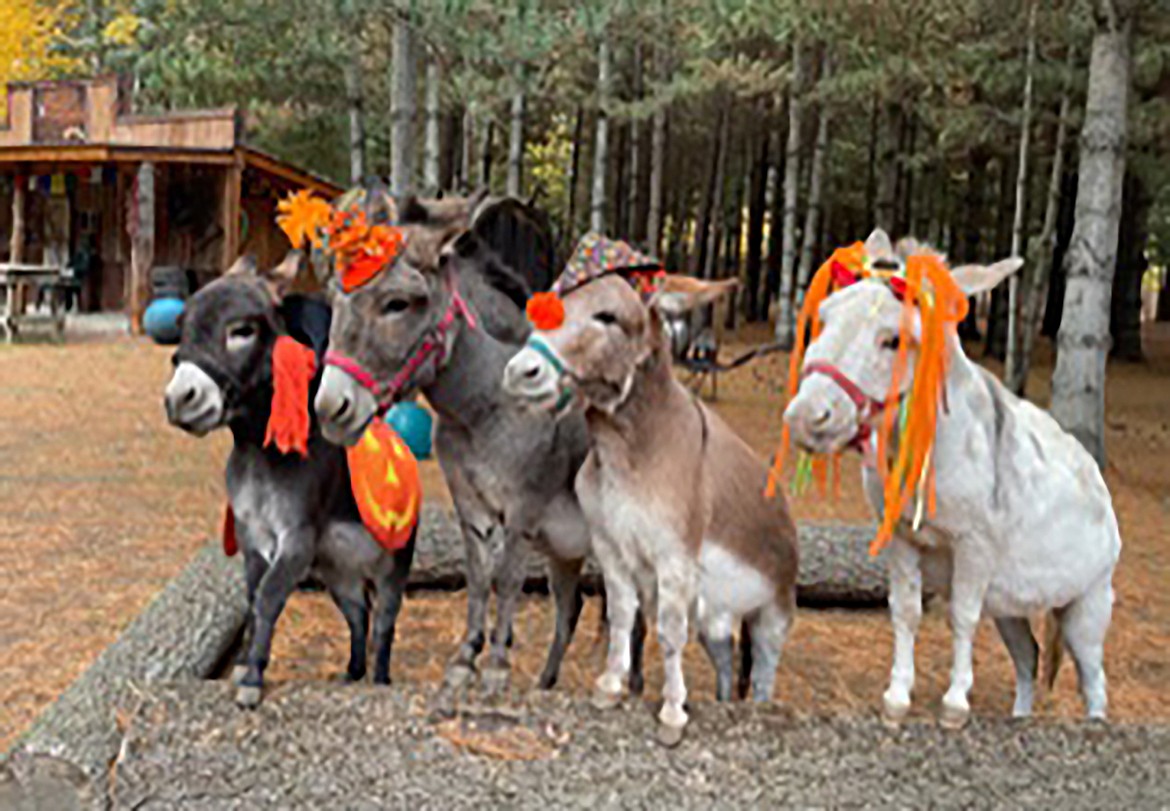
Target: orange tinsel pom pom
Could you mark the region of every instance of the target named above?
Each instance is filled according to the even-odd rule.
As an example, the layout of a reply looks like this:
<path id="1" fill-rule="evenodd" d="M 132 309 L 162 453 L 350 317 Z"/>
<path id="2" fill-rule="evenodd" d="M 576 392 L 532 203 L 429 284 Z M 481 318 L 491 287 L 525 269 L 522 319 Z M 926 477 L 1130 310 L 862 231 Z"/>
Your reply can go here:
<path id="1" fill-rule="evenodd" d="M 546 331 L 557 329 L 563 324 L 565 316 L 564 306 L 562 301 L 555 292 L 541 292 L 533 295 L 526 304 L 526 316 L 536 329 Z"/>
<path id="2" fill-rule="evenodd" d="M 309 400 L 309 387 L 316 370 L 316 357 L 313 350 L 285 335 L 276 339 L 272 359 L 273 381 L 273 396 L 270 416 L 266 432 L 265 445 L 275 444 L 279 451 L 286 454 L 295 451 L 303 456 L 308 457 L 307 443 L 310 431 Z"/>

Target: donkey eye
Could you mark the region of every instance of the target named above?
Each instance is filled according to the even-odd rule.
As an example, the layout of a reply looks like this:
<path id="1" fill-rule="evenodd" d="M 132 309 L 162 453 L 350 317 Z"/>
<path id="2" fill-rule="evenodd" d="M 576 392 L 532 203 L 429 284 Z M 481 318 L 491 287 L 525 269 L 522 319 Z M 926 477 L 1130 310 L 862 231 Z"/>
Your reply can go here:
<path id="1" fill-rule="evenodd" d="M 593 319 L 604 325 L 612 325 L 617 323 L 617 319 L 614 313 L 607 311 L 604 311 L 594 314 Z"/>
<path id="2" fill-rule="evenodd" d="M 396 314 L 406 311 L 410 305 L 407 299 L 395 298 L 387 301 L 383 306 L 383 314 Z"/>
<path id="3" fill-rule="evenodd" d="M 257 334 L 256 328 L 253 324 L 244 322 L 234 325 L 228 327 L 226 337 L 226 347 L 229 351 L 234 352 L 244 348 L 252 343 Z"/>
<path id="4" fill-rule="evenodd" d="M 897 351 L 900 347 L 900 336 L 895 335 L 882 339 L 881 344 L 882 348 L 894 351 Z"/>

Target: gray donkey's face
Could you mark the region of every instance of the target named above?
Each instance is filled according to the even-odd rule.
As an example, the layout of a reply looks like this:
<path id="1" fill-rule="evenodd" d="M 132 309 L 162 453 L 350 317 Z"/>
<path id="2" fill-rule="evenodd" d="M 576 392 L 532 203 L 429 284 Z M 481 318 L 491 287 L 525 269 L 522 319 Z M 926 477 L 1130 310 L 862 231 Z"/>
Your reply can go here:
<path id="1" fill-rule="evenodd" d="M 173 357 L 175 370 L 163 396 L 168 420 L 173 425 L 200 437 L 240 416 L 250 394 L 271 384 L 271 349 L 279 331 L 278 300 L 296 272 L 300 257 L 291 254 L 281 265 L 261 275 L 250 258 L 242 258 L 223 276 L 202 289 L 188 300 L 183 317 L 180 344 Z"/>

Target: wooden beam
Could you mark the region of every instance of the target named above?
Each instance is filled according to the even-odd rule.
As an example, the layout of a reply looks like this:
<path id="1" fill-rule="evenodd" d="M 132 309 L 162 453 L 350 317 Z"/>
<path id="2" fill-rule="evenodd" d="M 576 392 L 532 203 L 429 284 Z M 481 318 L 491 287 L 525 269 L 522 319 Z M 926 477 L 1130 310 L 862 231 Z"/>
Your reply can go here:
<path id="1" fill-rule="evenodd" d="M 222 270 L 226 270 L 237 260 L 240 250 L 240 220 L 242 185 L 243 162 L 241 158 L 225 170 L 220 208 L 221 218 L 221 226 L 224 235 L 221 262 Z"/>
<path id="2" fill-rule="evenodd" d="M 150 272 L 154 257 L 155 223 L 155 195 L 154 190 L 155 168 L 152 163 L 144 162 L 139 167 L 133 193 L 133 214 L 128 225 L 131 239 L 131 268 L 127 300 L 132 333 L 138 336 L 142 330 L 142 316 L 147 304 Z"/>
<path id="3" fill-rule="evenodd" d="M 294 186 L 306 188 L 329 198 L 342 194 L 343 188 L 334 183 L 307 171 L 291 165 L 251 148 L 240 150 L 248 166 L 279 178 Z"/>
<path id="4" fill-rule="evenodd" d="M 10 262 L 16 264 L 23 262 L 25 242 L 25 216 L 28 178 L 18 172 L 15 178 L 12 215 L 12 230 L 10 242 Z"/>

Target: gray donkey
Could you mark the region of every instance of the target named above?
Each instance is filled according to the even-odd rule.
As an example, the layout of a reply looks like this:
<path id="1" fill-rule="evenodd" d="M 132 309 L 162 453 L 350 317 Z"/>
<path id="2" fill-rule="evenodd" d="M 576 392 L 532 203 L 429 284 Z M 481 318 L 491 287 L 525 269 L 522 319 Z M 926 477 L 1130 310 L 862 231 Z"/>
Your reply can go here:
<path id="1" fill-rule="evenodd" d="M 174 356 L 175 371 L 164 395 L 170 423 L 199 437 L 227 425 L 235 442 L 226 466 L 227 490 L 244 551 L 249 612 L 243 642 L 233 677 L 237 685 L 237 703 L 248 708 L 259 704 L 275 624 L 290 594 L 310 576 L 323 583 L 348 623 L 352 641 L 346 679 L 359 682 L 366 674 L 370 605 L 365 587 L 371 583 L 377 604 L 374 622 L 375 683 L 388 684 L 394 629 L 414 552 L 414 536 L 395 554 L 384 550 L 364 528 L 351 490 L 345 449 L 325 441 L 314 419 L 310 421 L 307 458 L 264 445 L 273 394 L 273 346 L 283 333 L 313 348 L 320 360 L 328 338 L 331 311 L 322 300 L 284 295 L 299 267 L 299 255 L 291 254 L 280 266 L 261 275 L 248 257 L 240 260 L 222 277 L 201 290 L 188 301 L 179 347 Z M 309 398 L 320 378 L 319 372 L 310 387 Z"/>
<path id="2" fill-rule="evenodd" d="M 523 577 L 525 548 L 529 543 L 547 554 L 557 612 L 555 635 L 538 686 L 552 688 L 580 614 L 579 573 L 590 546 L 590 534 L 572 486 L 590 443 L 580 414 L 558 421 L 549 416 L 536 420 L 500 388 L 504 368 L 530 332 L 523 311 L 529 284 L 504 262 L 477 225 L 496 219 L 501 206 L 517 208 L 516 201 L 485 202 L 482 198 L 405 202 L 400 208 L 383 193 L 370 191 L 364 197 L 368 219 L 398 223 L 406 239 L 402 255 L 372 280 L 347 294 L 331 285 L 334 314 L 326 369 L 314 404 L 326 437 L 345 445 L 357 441 L 368 423 L 399 398 L 420 390 L 438 414 L 435 448 L 459 516 L 467 553 L 468 607 L 466 637 L 448 667 L 447 686 L 465 685 L 485 644 L 486 614 L 494 574 L 497 593 L 497 615 L 488 664 L 481 676 L 486 692 L 502 690 L 508 679 L 507 647 Z M 632 636 L 631 692 L 641 691 L 641 646 L 644 624 Z M 502 538 L 502 551 L 495 567 L 493 544 Z"/>

